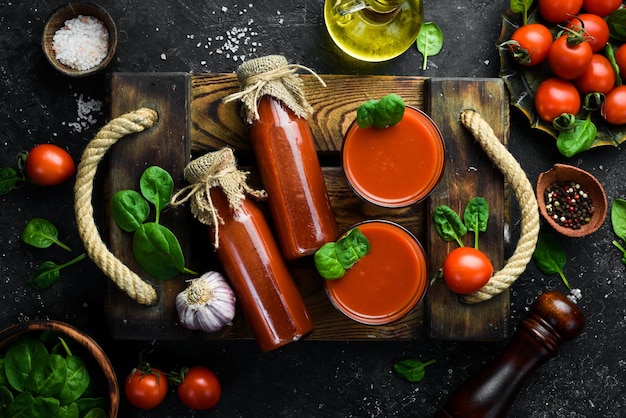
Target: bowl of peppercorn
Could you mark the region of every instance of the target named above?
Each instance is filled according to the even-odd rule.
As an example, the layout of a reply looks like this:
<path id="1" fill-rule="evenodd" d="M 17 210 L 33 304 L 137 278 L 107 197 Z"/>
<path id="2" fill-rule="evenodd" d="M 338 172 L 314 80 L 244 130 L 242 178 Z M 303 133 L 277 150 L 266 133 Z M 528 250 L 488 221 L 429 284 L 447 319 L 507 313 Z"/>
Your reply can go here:
<path id="1" fill-rule="evenodd" d="M 543 217 L 553 229 L 564 236 L 573 237 L 580 237 L 588 235 L 599 229 L 606 219 L 607 209 L 607 199 L 603 187 L 593 175 L 586 171 L 570 165 L 560 164 L 555 164 L 551 169 L 539 175 L 536 189 L 538 205 Z"/>
<path id="2" fill-rule="evenodd" d="M 54 68 L 61 73 L 71 77 L 83 77 L 100 72 L 107 68 L 112 61 L 117 49 L 118 35 L 115 22 L 107 11 L 98 5 L 88 2 L 70 2 L 55 9 L 48 18 L 44 27 L 41 41 L 43 50 L 47 59 Z"/>

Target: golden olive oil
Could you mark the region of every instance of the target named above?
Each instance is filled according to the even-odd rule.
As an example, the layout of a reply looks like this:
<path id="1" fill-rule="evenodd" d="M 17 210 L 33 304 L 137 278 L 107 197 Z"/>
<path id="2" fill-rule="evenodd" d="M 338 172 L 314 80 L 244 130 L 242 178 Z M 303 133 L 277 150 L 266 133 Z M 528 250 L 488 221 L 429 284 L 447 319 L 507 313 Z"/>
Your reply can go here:
<path id="1" fill-rule="evenodd" d="M 382 0 L 326 0 L 324 8 L 324 17 L 328 32 L 335 43 L 345 52 L 351 56 L 360 60 L 374 62 L 385 61 L 396 57 L 406 51 L 415 41 L 420 29 L 423 19 L 423 8 L 421 0 L 388 1 Z M 353 7 L 354 3 L 362 3 L 364 8 Z"/>

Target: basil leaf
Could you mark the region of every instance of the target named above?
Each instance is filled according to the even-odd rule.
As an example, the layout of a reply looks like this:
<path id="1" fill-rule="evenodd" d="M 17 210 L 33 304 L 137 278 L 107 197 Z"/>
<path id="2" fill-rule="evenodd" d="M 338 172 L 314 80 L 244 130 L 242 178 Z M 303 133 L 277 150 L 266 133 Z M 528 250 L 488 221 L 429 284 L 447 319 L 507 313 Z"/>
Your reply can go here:
<path id="1" fill-rule="evenodd" d="M 563 272 L 563 269 L 567 262 L 567 258 L 565 250 L 554 234 L 548 233 L 541 233 L 539 235 L 533 257 L 538 268 L 545 274 L 558 274 L 561 278 L 568 289 L 570 289 L 570 286 Z"/>
<path id="2" fill-rule="evenodd" d="M 123 230 L 129 232 L 134 232 L 141 224 L 147 220 L 150 210 L 148 202 L 137 192 L 133 190 L 120 190 L 114 194 L 110 204 L 111 215 L 119 227 Z"/>
<path id="3" fill-rule="evenodd" d="M 369 241 L 358 228 L 352 228 L 347 234 L 337 241 L 335 249 L 338 261 L 340 262 L 344 269 L 348 269 L 353 266 L 356 262 L 370 251 L 370 246 Z"/>
<path id="4" fill-rule="evenodd" d="M 356 115 L 358 126 L 361 128 L 368 128 L 374 126 L 373 114 L 374 114 L 377 102 L 376 100 L 370 100 L 364 103 L 357 108 L 357 117 Z"/>
<path id="5" fill-rule="evenodd" d="M 561 154 L 567 157 L 571 157 L 576 154 L 588 150 L 596 137 L 597 133 L 597 128 L 588 115 L 588 117 L 584 120 L 578 119 L 575 120 L 571 129 L 559 133 L 556 144 L 558 149 Z"/>
<path id="6" fill-rule="evenodd" d="M 610 37 L 614 39 L 622 42 L 626 42 L 626 9 L 619 9 L 608 16 L 607 20 L 607 24 L 609 28 Z"/>
<path id="7" fill-rule="evenodd" d="M 436 362 L 436 360 L 431 360 L 424 363 L 417 359 L 408 359 L 397 362 L 393 366 L 393 370 L 395 374 L 404 379 L 410 382 L 414 382 L 415 383 L 420 381 L 424 378 L 425 374 L 425 367 L 432 364 Z"/>
<path id="8" fill-rule="evenodd" d="M 427 69 L 427 60 L 429 56 L 433 56 L 437 54 L 441 51 L 443 44 L 443 34 L 440 28 L 433 22 L 424 22 L 421 27 L 416 40 L 416 44 L 418 51 L 422 53 L 423 57 L 422 71 Z"/>
<path id="9" fill-rule="evenodd" d="M 451 241 L 455 240 L 460 246 L 463 246 L 461 239 L 467 232 L 467 228 L 466 227 L 456 212 L 446 205 L 441 205 L 436 208 L 433 214 L 433 220 L 436 232 L 446 241 Z"/>
<path id="10" fill-rule="evenodd" d="M 141 225 L 133 234 L 132 246 L 133 252 L 138 263 L 145 272 L 154 277 L 161 280 L 169 280 L 179 273 L 184 271 L 184 257 L 179 242 L 172 232 L 167 228 L 154 222 L 149 222 Z"/>
<path id="11" fill-rule="evenodd" d="M 61 242 L 58 238 L 58 230 L 52 222 L 42 218 L 34 218 L 29 220 L 22 233 L 22 241 L 37 248 L 47 248 L 54 244 L 56 244 L 68 251 L 72 251 L 69 247 Z"/>
<path id="12" fill-rule="evenodd" d="M 357 111 L 357 122 L 359 127 L 364 128 L 374 127 L 377 128 L 384 128 L 395 125 L 400 122 L 404 114 L 406 105 L 400 96 L 396 94 L 390 94 L 377 101 L 371 100 L 360 105 Z"/>
<path id="13" fill-rule="evenodd" d="M 611 209 L 611 219 L 612 227 L 616 235 L 621 239 L 626 240 L 626 200 L 618 198 L 616 198 L 613 203 Z"/>
<path id="14" fill-rule="evenodd" d="M 332 242 L 323 245 L 314 255 L 314 261 L 317 271 L 323 278 L 331 280 L 341 278 L 345 273 L 345 269 L 339 261 L 336 250 L 336 243 Z"/>
<path id="15" fill-rule="evenodd" d="M 528 12 L 530 8 L 534 1 L 535 0 L 510 0 L 510 8 L 512 12 L 518 14 L 522 14 L 522 21 L 524 25 L 528 23 Z"/>
<path id="16" fill-rule="evenodd" d="M 169 173 L 163 169 L 157 166 L 151 166 L 144 171 L 140 179 L 140 190 L 144 197 L 150 202 L 155 205 L 156 210 L 157 224 L 159 219 L 161 211 L 168 205 L 173 192 L 174 186 L 173 180 Z"/>

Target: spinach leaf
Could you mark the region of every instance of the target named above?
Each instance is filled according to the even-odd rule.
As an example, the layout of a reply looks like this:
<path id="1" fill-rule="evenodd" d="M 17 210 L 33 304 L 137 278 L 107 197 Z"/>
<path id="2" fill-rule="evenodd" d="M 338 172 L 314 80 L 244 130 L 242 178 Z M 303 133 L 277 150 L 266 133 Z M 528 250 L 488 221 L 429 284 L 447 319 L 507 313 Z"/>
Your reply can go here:
<path id="1" fill-rule="evenodd" d="M 469 231 L 473 231 L 475 236 L 474 244 L 474 248 L 478 249 L 478 238 L 480 232 L 485 232 L 487 228 L 489 216 L 489 205 L 485 198 L 481 197 L 474 197 L 467 203 L 463 216 L 464 224 Z"/>
<path id="2" fill-rule="evenodd" d="M 140 194 L 133 190 L 121 190 L 116 192 L 111 200 L 111 215 L 119 227 L 126 232 L 134 232 L 142 223 L 146 221 L 149 215 L 150 211 L 149 205 L 145 198 Z"/>
<path id="3" fill-rule="evenodd" d="M 42 342 L 36 338 L 30 337 L 19 339 L 8 347 L 5 356 L 4 368 L 7 379 L 11 386 L 18 391 L 22 392 L 27 390 L 27 384 L 31 371 L 35 365 L 45 360 L 48 356 L 48 351 Z"/>
<path id="4" fill-rule="evenodd" d="M 568 130 L 559 132 L 556 143 L 558 149 L 561 154 L 568 158 L 578 153 L 588 150 L 596 138 L 597 132 L 597 126 L 590 120 L 591 113 L 590 111 L 585 119 L 576 119 Z"/>
<path id="5" fill-rule="evenodd" d="M 433 220 L 436 232 L 446 241 L 450 241 L 455 240 L 461 248 L 464 246 L 461 239 L 467 232 L 467 228 L 466 227 L 456 212 L 446 205 L 440 205 L 435 210 L 433 214 Z"/>
<path id="6" fill-rule="evenodd" d="M 63 243 L 58 238 L 58 230 L 54 224 L 48 220 L 41 218 L 34 218 L 29 220 L 24 229 L 21 237 L 23 242 L 38 248 L 47 248 L 54 244 L 56 244 L 67 251 L 72 251 L 69 247 Z"/>
<path id="7" fill-rule="evenodd" d="M 151 166 L 144 171 L 140 178 L 140 190 L 144 197 L 156 207 L 156 223 L 159 223 L 160 213 L 168 204 L 172 195 L 174 186 L 173 180 L 169 173 L 160 167 L 156 166 Z"/>
<path id="8" fill-rule="evenodd" d="M 425 367 L 432 364 L 436 362 L 435 358 L 424 363 L 417 359 L 407 359 L 398 362 L 393 365 L 393 371 L 400 377 L 410 382 L 416 383 L 420 381 L 424 378 L 425 374 Z"/>
<path id="9" fill-rule="evenodd" d="M 179 243 L 177 239 L 171 231 L 165 227 L 155 222 L 149 222 L 141 225 L 134 233 L 132 243 L 133 252 L 137 261 L 143 270 L 152 276 L 161 280 L 169 280 L 175 276 L 180 272 L 185 272 L 184 261 L 184 257 Z"/>
<path id="10" fill-rule="evenodd" d="M 11 417 L 20 418 L 49 418 L 54 416 L 60 405 L 58 400 L 53 398 L 39 397 L 34 397 L 30 392 L 23 392 L 18 395 L 9 407 L 9 413 Z"/>
<path id="11" fill-rule="evenodd" d="M 65 383 L 65 379 L 67 374 L 67 368 L 65 359 L 61 355 L 55 354 L 49 354 L 48 356 L 34 364 L 27 380 L 27 390 L 36 396 L 59 398 L 58 397 Z"/>
<path id="12" fill-rule="evenodd" d="M 67 376 L 64 385 L 60 393 L 59 398 L 61 405 L 71 404 L 80 398 L 88 387 L 90 382 L 90 377 L 86 366 L 84 362 L 80 357 L 74 355 L 70 355 L 66 358 Z"/>
<path id="13" fill-rule="evenodd" d="M 78 407 L 75 403 L 70 403 L 72 404 L 62 405 L 60 406 L 53 418 L 77 418 L 81 415 L 80 414 Z"/>
<path id="14" fill-rule="evenodd" d="M 384 128 L 395 125 L 402 120 L 406 106 L 401 97 L 396 94 L 390 94 L 383 97 L 379 101 L 371 100 L 360 105 L 357 111 L 357 122 L 359 127 L 364 128 L 374 127 L 377 128 Z"/>
<path id="15" fill-rule="evenodd" d="M 77 257 L 63 264 L 59 265 L 51 261 L 46 261 L 39 266 L 28 278 L 28 284 L 34 288 L 40 290 L 44 290 L 49 288 L 61 279 L 61 270 L 80 261 L 86 257 L 85 252 Z"/>
<path id="16" fill-rule="evenodd" d="M 106 418 L 106 413 L 104 409 L 100 408 L 95 408 L 90 410 L 85 414 L 83 418 Z"/>
<path id="17" fill-rule="evenodd" d="M 616 198 L 613 202 L 611 209 L 611 221 L 613 230 L 617 237 L 623 240 L 626 240 L 626 200 L 620 198 Z M 622 256 L 621 261 L 626 265 L 626 249 L 617 241 L 613 239 L 612 244 L 616 247 L 622 252 Z"/>
<path id="18" fill-rule="evenodd" d="M 5 386 L 0 386 L 0 417 L 4 418 L 6 417 L 10 417 L 9 412 L 9 405 L 14 401 L 14 396 L 12 392 Z"/>
<path id="19" fill-rule="evenodd" d="M 609 27 L 610 37 L 614 39 L 622 42 L 626 42 L 626 9 L 620 9 L 610 14 L 607 18 L 607 23 Z"/>
<path id="20" fill-rule="evenodd" d="M 370 251 L 370 246 L 369 241 L 358 228 L 352 228 L 348 233 L 337 241 L 335 249 L 338 261 L 340 262 L 344 269 L 348 269 L 353 266 L 356 262 Z"/>
<path id="21" fill-rule="evenodd" d="M 0 196 L 8 194 L 11 190 L 15 189 L 20 181 L 25 181 L 24 176 L 18 176 L 17 171 L 10 167 L 2 167 L 0 170 Z"/>
<path id="22" fill-rule="evenodd" d="M 343 277 L 345 273 L 345 269 L 339 260 L 337 254 L 335 242 L 330 242 L 323 245 L 314 255 L 314 261 L 317 271 L 323 278 L 331 280 L 337 279 Z"/>
<path id="23" fill-rule="evenodd" d="M 78 406 L 81 415 L 86 414 L 90 411 L 104 410 L 107 406 L 107 399 L 103 397 L 95 398 L 83 397 L 78 400 L 74 403 Z M 98 416 L 97 414 L 93 416 Z"/>
<path id="24" fill-rule="evenodd" d="M 443 46 L 443 34 L 438 25 L 433 22 L 424 22 L 421 27 L 416 40 L 416 44 L 418 51 L 422 53 L 423 57 L 422 71 L 427 69 L 427 60 L 429 56 L 433 56 L 439 53 Z"/>
<path id="25" fill-rule="evenodd" d="M 568 289 L 571 289 L 569 283 L 564 274 L 563 269 L 567 262 L 567 258 L 565 250 L 555 235 L 550 233 L 541 233 L 539 235 L 533 257 L 538 268 L 545 274 L 558 274 Z"/>

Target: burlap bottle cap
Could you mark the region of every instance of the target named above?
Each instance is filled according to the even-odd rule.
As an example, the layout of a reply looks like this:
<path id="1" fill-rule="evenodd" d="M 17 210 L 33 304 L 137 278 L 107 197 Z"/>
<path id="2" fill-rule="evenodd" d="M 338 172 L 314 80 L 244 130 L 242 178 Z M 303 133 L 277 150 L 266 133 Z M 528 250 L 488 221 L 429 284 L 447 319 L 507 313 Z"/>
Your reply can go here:
<path id="1" fill-rule="evenodd" d="M 306 118 L 312 112 L 312 108 L 307 101 L 304 95 L 303 88 L 304 83 L 296 73 L 301 68 L 315 75 L 313 71 L 306 67 L 295 64 L 289 64 L 284 56 L 276 55 L 270 55 L 244 62 L 237 70 L 237 76 L 241 86 L 241 91 L 228 96 L 223 100 L 227 102 L 240 99 L 243 105 L 244 119 L 249 125 L 259 118 L 257 108 L 259 100 L 264 96 L 271 96 L 281 101 L 299 117 Z M 318 77 L 319 81 L 324 85 L 326 84 Z"/>

